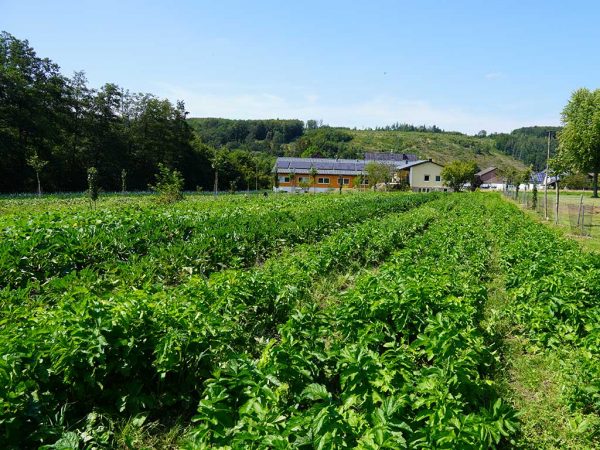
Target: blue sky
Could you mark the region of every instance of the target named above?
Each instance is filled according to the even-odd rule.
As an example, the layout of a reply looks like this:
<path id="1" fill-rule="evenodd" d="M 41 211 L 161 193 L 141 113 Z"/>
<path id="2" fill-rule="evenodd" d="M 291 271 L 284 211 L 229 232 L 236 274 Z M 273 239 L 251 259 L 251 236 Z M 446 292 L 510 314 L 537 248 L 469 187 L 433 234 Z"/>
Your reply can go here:
<path id="1" fill-rule="evenodd" d="M 374 1 L 174 1 L 0 1 L 0 28 L 30 42 L 39 55 L 53 59 L 68 76 L 75 70 L 84 70 L 93 88 L 112 81 L 132 91 L 150 92 L 162 97 L 184 100 L 191 117 L 322 119 L 326 124 L 354 127 L 371 127 L 399 122 L 425 124 L 470 133 L 485 129 L 489 131 L 509 131 L 520 126 L 560 124 L 560 113 L 572 91 L 580 87 L 597 88 L 600 74 L 600 2 L 587 1 Z"/>

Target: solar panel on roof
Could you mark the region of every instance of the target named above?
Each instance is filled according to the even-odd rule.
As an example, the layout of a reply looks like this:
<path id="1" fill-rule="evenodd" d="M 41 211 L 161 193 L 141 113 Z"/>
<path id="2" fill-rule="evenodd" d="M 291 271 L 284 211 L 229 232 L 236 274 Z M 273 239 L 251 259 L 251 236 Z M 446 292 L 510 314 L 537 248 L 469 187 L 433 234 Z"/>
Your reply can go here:
<path id="1" fill-rule="evenodd" d="M 340 170 L 355 170 L 355 165 L 356 164 L 352 163 L 339 162 L 335 164 L 335 169 Z"/>
<path id="2" fill-rule="evenodd" d="M 315 165 L 318 170 L 329 170 L 333 169 L 334 165 L 334 163 L 332 162 L 326 161 L 328 162 L 322 161 L 319 162 L 315 164 Z"/>
<path id="3" fill-rule="evenodd" d="M 290 168 L 299 169 L 308 169 L 311 167 L 311 163 L 307 161 L 301 161 L 295 160 L 297 161 L 291 161 L 290 164 Z"/>

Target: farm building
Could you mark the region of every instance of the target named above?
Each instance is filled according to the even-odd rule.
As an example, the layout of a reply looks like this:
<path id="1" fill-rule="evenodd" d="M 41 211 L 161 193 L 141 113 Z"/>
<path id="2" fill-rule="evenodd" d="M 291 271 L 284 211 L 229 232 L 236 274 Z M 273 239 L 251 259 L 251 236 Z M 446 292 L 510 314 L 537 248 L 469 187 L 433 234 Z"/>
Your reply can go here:
<path id="1" fill-rule="evenodd" d="M 489 167 L 476 173 L 475 175 L 477 182 L 477 186 L 483 189 L 492 189 L 503 190 L 505 181 L 503 177 L 502 177 L 498 168 L 494 167 Z"/>
<path id="2" fill-rule="evenodd" d="M 409 154 L 379 153 L 366 153 L 365 159 L 337 159 L 281 157 L 277 158 L 273 171 L 277 179 L 277 183 L 273 190 L 278 191 L 293 192 L 309 189 L 318 192 L 324 192 L 341 188 L 364 187 L 369 185 L 366 167 L 371 162 L 389 165 L 394 174 L 393 183 L 407 183 L 414 191 L 446 190 L 442 182 L 441 175 L 442 166 L 430 160 L 418 160 L 415 155 Z"/>

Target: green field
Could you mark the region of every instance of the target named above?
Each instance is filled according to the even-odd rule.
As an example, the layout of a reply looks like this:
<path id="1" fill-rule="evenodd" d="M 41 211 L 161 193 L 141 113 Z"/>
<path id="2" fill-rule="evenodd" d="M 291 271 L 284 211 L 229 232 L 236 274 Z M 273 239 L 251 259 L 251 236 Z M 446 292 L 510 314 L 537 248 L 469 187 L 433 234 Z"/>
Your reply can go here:
<path id="1" fill-rule="evenodd" d="M 92 210 L 83 198 L 0 199 L 0 387 L 0 440 L 5 448 L 240 448 L 597 448 L 600 442 L 600 259 L 495 194 L 479 193 L 448 194 L 368 193 L 342 195 L 190 196 L 175 205 L 158 205 L 151 196 L 107 196 Z"/>
<path id="2" fill-rule="evenodd" d="M 567 236 L 578 241 L 583 248 L 592 251 L 600 251 L 600 199 L 592 197 L 592 191 L 569 191 L 561 190 L 559 200 L 558 221 L 556 221 L 556 190 L 548 190 L 548 221 L 545 220 L 546 214 L 543 189 L 538 194 L 537 218 L 550 226 L 555 227 Z M 517 203 L 533 213 L 531 192 L 521 192 Z M 580 204 L 585 207 L 584 232 L 577 226 Z"/>

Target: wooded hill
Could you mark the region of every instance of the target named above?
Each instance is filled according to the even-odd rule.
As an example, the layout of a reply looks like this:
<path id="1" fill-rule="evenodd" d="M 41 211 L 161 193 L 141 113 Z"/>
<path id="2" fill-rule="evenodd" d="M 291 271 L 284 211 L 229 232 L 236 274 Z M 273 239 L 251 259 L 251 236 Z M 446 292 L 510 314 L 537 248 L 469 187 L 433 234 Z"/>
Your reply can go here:
<path id="1" fill-rule="evenodd" d="M 430 158 L 444 164 L 456 159 L 473 160 L 482 168 L 492 166 L 521 169 L 531 165 L 536 170 L 542 170 L 546 163 L 548 132 L 551 132 L 550 150 L 551 156 L 555 155 L 557 144 L 556 134 L 561 127 L 548 126 L 523 127 L 508 133 L 495 133 L 488 135 L 484 132 L 471 136 L 457 132 L 445 132 L 435 125 L 431 127 L 397 124 L 380 128 L 363 130 L 319 125 L 315 120 L 304 122 L 297 120 L 237 120 L 213 118 L 192 118 L 187 120 L 202 142 L 218 148 L 259 152 L 275 156 L 362 158 L 365 152 L 397 152 L 414 153 L 424 159 Z"/>
<path id="2" fill-rule="evenodd" d="M 526 166 L 510 154 L 513 147 L 520 148 L 520 135 L 506 142 L 512 145 L 507 151 L 503 151 L 504 147 L 498 147 L 498 142 L 493 137 L 474 137 L 455 132 L 445 132 L 434 126 L 430 128 L 401 125 L 374 130 L 361 130 L 323 126 L 319 126 L 316 121 L 303 122 L 290 120 L 234 120 L 210 118 L 191 118 L 188 122 L 203 142 L 231 151 L 245 150 L 263 152 L 275 156 L 317 157 L 332 158 L 362 158 L 365 152 L 393 152 L 415 153 L 420 158 L 433 160 L 445 164 L 456 159 L 476 161 L 480 168 L 492 166 L 521 169 Z"/>
<path id="3" fill-rule="evenodd" d="M 376 131 L 352 130 L 347 132 L 352 135 L 351 145 L 358 148 L 362 148 L 366 151 L 391 151 L 417 154 L 418 158 L 426 159 L 430 158 L 442 164 L 446 164 L 454 160 L 474 160 L 480 169 L 492 166 L 499 167 L 503 169 L 512 167 L 521 170 L 526 166 L 520 161 L 501 151 L 496 146 L 496 142 L 491 138 L 479 138 L 458 133 L 383 131 Z"/>
<path id="4" fill-rule="evenodd" d="M 545 168 L 548 150 L 548 133 L 550 133 L 550 154 L 552 158 L 556 153 L 558 142 L 556 138 L 557 133 L 561 130 L 561 127 L 549 126 L 536 126 L 532 127 L 525 127 L 514 130 L 509 134 L 505 133 L 490 134 L 490 138 L 495 142 L 496 149 L 521 161 L 527 165 L 531 165 L 537 170 L 541 170 Z"/>

